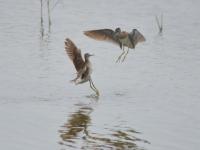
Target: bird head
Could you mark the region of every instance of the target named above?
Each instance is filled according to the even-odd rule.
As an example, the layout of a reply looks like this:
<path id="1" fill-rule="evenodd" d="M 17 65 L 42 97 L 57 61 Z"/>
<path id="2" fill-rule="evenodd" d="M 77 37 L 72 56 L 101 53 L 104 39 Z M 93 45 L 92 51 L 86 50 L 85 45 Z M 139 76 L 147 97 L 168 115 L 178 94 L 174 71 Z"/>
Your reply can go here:
<path id="1" fill-rule="evenodd" d="M 121 31 L 121 29 L 119 27 L 115 29 L 115 33 L 120 33 Z"/>
<path id="2" fill-rule="evenodd" d="M 137 29 L 133 29 L 132 31 L 133 33 L 137 32 Z"/>
<path id="3" fill-rule="evenodd" d="M 137 29 L 133 29 L 132 32 L 133 37 L 137 36 L 136 35 Z"/>
<path id="4" fill-rule="evenodd" d="M 91 56 L 95 56 L 93 54 L 85 53 L 84 57 L 87 59 L 88 58 Z"/>

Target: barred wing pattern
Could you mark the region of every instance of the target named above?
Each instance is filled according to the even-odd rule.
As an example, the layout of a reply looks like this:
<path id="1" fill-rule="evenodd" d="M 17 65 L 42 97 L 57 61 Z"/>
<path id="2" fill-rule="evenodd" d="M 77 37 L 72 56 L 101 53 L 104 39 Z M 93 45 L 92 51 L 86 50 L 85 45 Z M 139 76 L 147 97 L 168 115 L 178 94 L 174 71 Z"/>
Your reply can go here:
<path id="1" fill-rule="evenodd" d="M 78 72 L 84 68 L 85 63 L 81 55 L 81 50 L 79 50 L 76 46 L 71 40 L 67 38 L 65 41 L 65 49 L 69 57 L 72 61 L 77 71 Z"/>
<path id="2" fill-rule="evenodd" d="M 101 29 L 97 30 L 94 30 L 84 31 L 84 34 L 87 36 L 96 40 L 102 41 L 106 41 L 111 42 L 120 46 L 120 48 L 122 48 L 122 44 L 121 43 L 118 39 L 114 37 L 114 31 L 110 29 Z"/>
<path id="3" fill-rule="evenodd" d="M 133 32 L 132 33 L 132 37 L 135 44 L 136 46 L 137 43 L 146 41 L 145 37 L 136 29 L 132 29 L 135 31 Z"/>

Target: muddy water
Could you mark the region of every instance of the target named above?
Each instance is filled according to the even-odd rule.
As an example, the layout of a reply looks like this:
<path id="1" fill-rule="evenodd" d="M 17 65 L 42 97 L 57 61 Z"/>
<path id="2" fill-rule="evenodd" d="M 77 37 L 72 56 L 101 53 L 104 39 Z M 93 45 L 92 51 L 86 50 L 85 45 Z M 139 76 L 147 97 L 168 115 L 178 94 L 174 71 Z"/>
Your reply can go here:
<path id="1" fill-rule="evenodd" d="M 22 0 L 18 2 L 11 0 L 0 0 L 0 105 L 0 144 L 1 149 L 9 150 L 13 149 L 18 150 L 41 150 L 46 149 L 51 150 L 103 149 L 108 150 L 112 149 L 157 150 L 165 150 L 172 149 L 181 150 L 196 149 L 200 147 L 199 141 L 200 135 L 199 103 L 200 93 L 200 79 L 199 74 L 200 58 L 200 12 L 199 8 L 200 2 L 196 0 L 188 1 L 175 0 L 171 1 L 157 0 L 150 1 L 126 0 L 122 2 L 118 0 L 114 1 L 109 0 L 97 1 L 93 0 L 81 1 L 68 1 L 60 0 L 51 12 L 52 24 L 50 33 L 48 29 L 47 8 L 44 9 L 44 23 L 45 35 L 41 39 L 40 12 L 40 1 L 30 1 Z M 130 32 L 134 27 L 146 36 L 147 42 L 138 45 L 134 51 L 130 50 L 129 54 L 124 63 L 114 63 L 121 52 L 117 46 L 107 43 L 95 41 L 86 37 L 81 33 L 85 30 L 103 28 L 114 28 L 119 27 Z M 76 86 L 68 82 L 75 77 L 75 69 L 65 53 L 64 48 L 64 41 L 66 37 L 70 38 L 82 49 L 82 53 L 89 52 L 96 55 L 91 59 L 93 66 L 93 72 L 92 77 L 96 86 L 100 92 L 100 97 L 96 98 L 87 83 L 82 85 Z M 164 14 L 164 26 L 163 35 L 159 35 L 154 15 Z M 52 1 L 51 7 L 57 2 Z"/>

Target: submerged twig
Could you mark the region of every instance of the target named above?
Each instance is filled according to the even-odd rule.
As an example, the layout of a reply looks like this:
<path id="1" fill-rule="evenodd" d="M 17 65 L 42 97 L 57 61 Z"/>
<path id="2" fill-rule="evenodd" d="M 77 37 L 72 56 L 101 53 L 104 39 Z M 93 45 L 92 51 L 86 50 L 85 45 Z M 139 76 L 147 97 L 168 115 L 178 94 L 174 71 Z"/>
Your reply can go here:
<path id="1" fill-rule="evenodd" d="M 44 31 L 43 18 L 43 0 L 40 0 L 41 6 L 41 34 L 42 38 L 44 35 Z"/>
<path id="2" fill-rule="evenodd" d="M 51 30 L 51 22 L 50 9 L 50 5 L 49 0 L 47 0 L 47 4 L 48 16 L 48 21 L 49 33 Z"/>
<path id="3" fill-rule="evenodd" d="M 163 13 L 160 17 L 160 22 L 158 16 L 155 16 L 157 24 L 159 31 L 160 34 L 162 34 L 163 30 Z"/>
<path id="4" fill-rule="evenodd" d="M 60 1 L 61 0 L 56 0 L 56 1 L 53 5 L 53 0 L 40 0 L 40 24 L 41 28 L 40 30 L 42 39 L 45 35 L 45 31 L 46 23 L 44 19 L 45 17 L 45 19 L 47 18 L 48 20 L 47 25 L 48 23 L 47 27 L 48 25 L 48 33 L 52 32 L 51 31 L 52 20 L 51 15 L 53 10 L 57 5 Z M 45 15 L 43 16 L 43 12 L 45 14 L 44 11 L 46 11 L 46 7 L 47 9 L 47 16 Z M 44 9 L 44 5 L 46 5 L 45 7 Z M 45 23 L 45 27 L 44 25 Z"/>
<path id="5" fill-rule="evenodd" d="M 60 0 L 57 0 L 53 6 L 51 10 L 52 10 L 56 7 Z"/>

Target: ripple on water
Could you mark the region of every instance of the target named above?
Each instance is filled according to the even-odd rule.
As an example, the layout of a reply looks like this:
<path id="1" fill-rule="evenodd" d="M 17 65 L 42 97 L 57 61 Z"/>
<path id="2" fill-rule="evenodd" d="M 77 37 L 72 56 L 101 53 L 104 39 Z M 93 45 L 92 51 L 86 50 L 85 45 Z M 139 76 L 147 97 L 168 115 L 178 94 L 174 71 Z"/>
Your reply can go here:
<path id="1" fill-rule="evenodd" d="M 145 143 L 150 144 L 148 141 L 143 139 L 137 138 L 137 135 L 141 133 L 132 128 L 128 127 L 124 127 L 121 125 L 117 125 L 112 127 L 112 128 L 105 125 L 101 131 L 101 133 L 97 132 L 97 130 L 93 131 L 90 129 L 93 127 L 92 120 L 90 116 L 90 115 L 94 110 L 94 108 L 89 104 L 90 105 L 86 104 L 81 103 L 83 104 L 78 104 L 76 105 L 78 108 L 75 112 L 71 113 L 68 119 L 64 125 L 62 125 L 60 130 L 59 131 L 60 136 L 61 140 L 59 143 L 65 149 L 71 148 L 72 149 L 82 149 L 91 150 L 110 149 L 125 150 L 123 149 L 143 150 L 144 148 L 138 146 L 136 142 L 141 142 Z"/>

